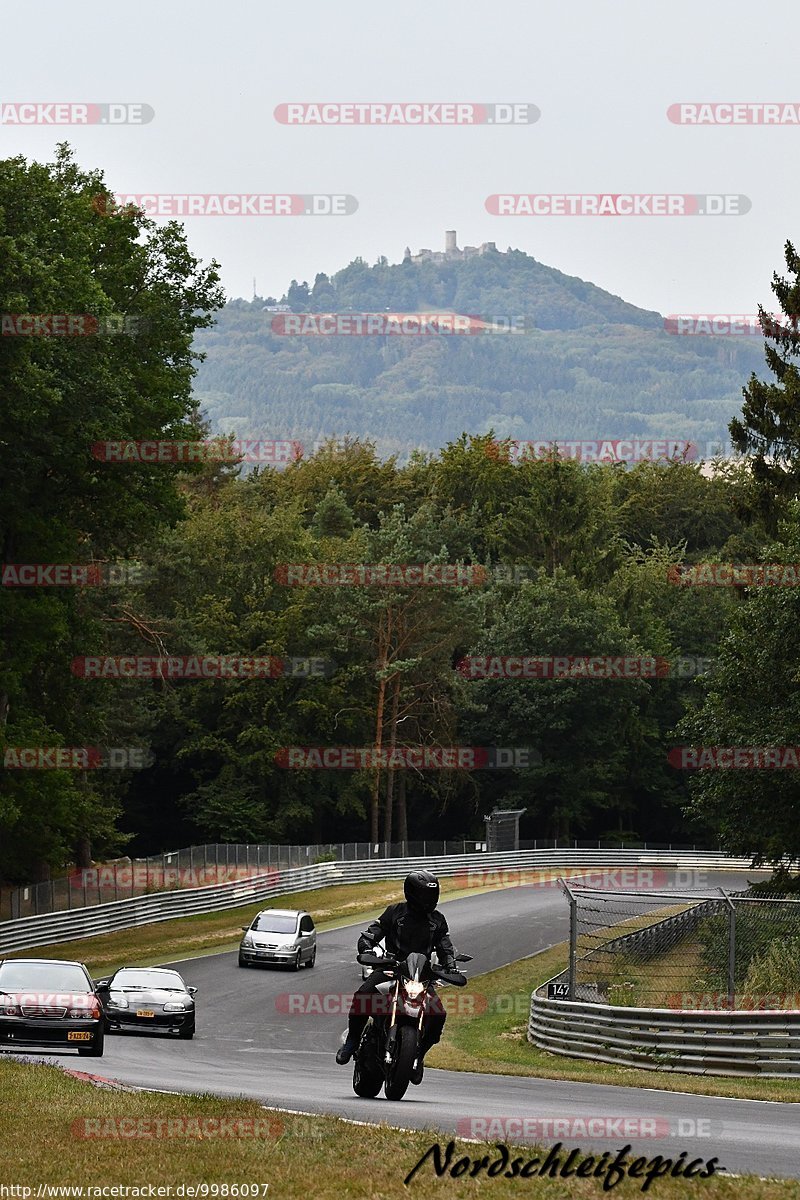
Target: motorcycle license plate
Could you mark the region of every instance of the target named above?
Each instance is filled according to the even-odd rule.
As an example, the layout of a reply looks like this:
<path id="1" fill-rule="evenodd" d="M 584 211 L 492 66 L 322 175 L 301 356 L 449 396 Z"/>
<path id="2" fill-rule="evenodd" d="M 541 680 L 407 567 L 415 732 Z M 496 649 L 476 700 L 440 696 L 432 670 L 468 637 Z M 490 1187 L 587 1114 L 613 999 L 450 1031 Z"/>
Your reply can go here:
<path id="1" fill-rule="evenodd" d="M 147 1010 L 144 1009 L 136 1011 L 136 1016 L 140 1018 L 152 1018 L 155 1016 L 155 1012 L 152 1010 Z"/>
<path id="2" fill-rule="evenodd" d="M 89 1032 L 70 1031 L 67 1036 L 69 1041 L 91 1041 L 93 1035 Z"/>

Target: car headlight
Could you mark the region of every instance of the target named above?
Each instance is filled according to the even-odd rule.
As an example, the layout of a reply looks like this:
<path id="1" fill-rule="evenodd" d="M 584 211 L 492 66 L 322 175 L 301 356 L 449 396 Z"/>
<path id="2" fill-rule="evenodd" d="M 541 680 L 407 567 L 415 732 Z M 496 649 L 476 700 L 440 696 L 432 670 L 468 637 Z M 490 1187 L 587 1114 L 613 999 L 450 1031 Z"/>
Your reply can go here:
<path id="1" fill-rule="evenodd" d="M 17 1005 L 11 1004 L 0 1006 L 0 1016 L 4 1016 L 17 1017 L 21 1016 L 21 1008 Z"/>
<path id="2" fill-rule="evenodd" d="M 244 935 L 241 945 L 248 948 L 252 948 L 254 944 L 252 936 L 249 933 Z"/>
<path id="3" fill-rule="evenodd" d="M 417 999 L 421 996 L 425 989 L 425 984 L 420 982 L 413 981 L 409 981 L 404 984 L 405 992 L 410 999 Z"/>
<path id="4" fill-rule="evenodd" d="M 122 1008 L 129 1008 L 129 1001 L 124 995 L 116 994 L 111 994 L 109 998 L 109 1003 L 111 1007 Z"/>
<path id="5" fill-rule="evenodd" d="M 92 997 L 86 1005 L 69 1008 L 66 1013 L 67 1018 L 85 1020 L 92 1020 L 99 1019 L 102 1014 L 102 1009 L 99 1001 L 96 997 Z"/>
<path id="6" fill-rule="evenodd" d="M 184 1011 L 189 1005 L 184 1001 L 175 1001 L 173 1002 L 166 1002 L 163 1007 L 165 1011 Z"/>

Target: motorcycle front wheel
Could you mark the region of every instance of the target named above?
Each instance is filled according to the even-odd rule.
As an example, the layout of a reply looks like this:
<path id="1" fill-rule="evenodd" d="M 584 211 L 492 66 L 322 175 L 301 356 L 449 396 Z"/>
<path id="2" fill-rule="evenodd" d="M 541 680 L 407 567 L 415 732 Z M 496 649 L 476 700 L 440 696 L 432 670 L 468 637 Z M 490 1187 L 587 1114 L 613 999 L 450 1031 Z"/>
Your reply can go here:
<path id="1" fill-rule="evenodd" d="M 418 1039 L 416 1026 L 401 1025 L 397 1031 L 396 1051 L 394 1061 L 389 1069 L 385 1086 L 385 1097 L 390 1100 L 397 1100 L 402 1099 L 409 1085 L 411 1072 L 418 1052 Z"/>

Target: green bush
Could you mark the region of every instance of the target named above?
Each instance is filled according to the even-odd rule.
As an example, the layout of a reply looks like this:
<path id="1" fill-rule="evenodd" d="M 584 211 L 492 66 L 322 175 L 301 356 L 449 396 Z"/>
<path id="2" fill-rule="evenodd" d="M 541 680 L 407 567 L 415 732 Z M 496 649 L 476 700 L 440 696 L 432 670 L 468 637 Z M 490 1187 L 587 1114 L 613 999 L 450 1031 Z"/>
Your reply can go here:
<path id="1" fill-rule="evenodd" d="M 747 986 L 751 965 L 765 957 L 768 952 L 779 953 L 778 948 L 800 940 L 800 923 L 798 915 L 779 906 L 778 905 L 738 905 L 736 914 L 735 982 L 738 990 Z M 729 915 L 725 912 L 707 919 L 698 926 L 697 937 L 703 948 L 703 960 L 709 976 L 709 984 L 712 989 L 725 989 L 727 982 L 729 943 Z"/>
<path id="2" fill-rule="evenodd" d="M 800 937 L 774 938 L 763 951 L 752 958 L 743 987 L 743 996 L 755 998 L 784 993 L 800 993 Z"/>

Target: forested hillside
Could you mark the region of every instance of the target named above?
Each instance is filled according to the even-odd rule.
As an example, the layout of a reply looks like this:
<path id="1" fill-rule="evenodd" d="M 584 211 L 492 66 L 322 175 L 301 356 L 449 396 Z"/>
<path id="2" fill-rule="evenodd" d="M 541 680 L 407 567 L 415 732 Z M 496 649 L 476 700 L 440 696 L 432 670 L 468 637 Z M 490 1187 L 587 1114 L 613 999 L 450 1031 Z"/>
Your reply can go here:
<path id="1" fill-rule="evenodd" d="M 135 207 L 109 215 L 94 200 L 109 193 L 100 172 L 82 172 L 64 147 L 53 164 L 0 163 L 0 311 L 120 314 L 135 318 L 135 335 L 1 338 L 3 475 L 0 697 L 0 880 L 21 881 L 124 851 L 150 852 L 204 840 L 305 842 L 479 836 L 494 805 L 522 808 L 522 836 L 706 841 L 776 860 L 799 851 L 796 770 L 782 770 L 797 739 L 800 596 L 793 567 L 777 587 L 731 580 L 729 563 L 796 563 L 800 557 L 800 333 L 788 325 L 771 332 L 765 382 L 735 366 L 736 349 L 683 345 L 654 328 L 657 319 L 516 255 L 487 263 L 499 278 L 511 271 L 513 306 L 530 308 L 527 275 L 556 284 L 574 327 L 515 338 L 433 339 L 423 344 L 287 344 L 264 332 L 260 306 L 229 304 L 217 333 L 206 332 L 222 300 L 215 264 L 203 267 L 191 254 L 178 222 L 161 227 Z M 550 456 L 513 462 L 493 435 L 476 432 L 469 361 L 489 389 L 512 360 L 550 362 L 553 377 L 586 387 L 649 380 L 664 412 L 677 387 L 664 355 L 673 355 L 677 380 L 720 377 L 722 354 L 746 400 L 730 434 L 743 457 L 707 474 L 696 463 L 592 465 Z M 253 403 L 264 383 L 257 364 L 270 360 L 299 396 L 329 415 L 314 379 L 324 372 L 335 391 L 346 354 L 364 370 L 358 387 L 383 398 L 384 430 L 409 445 L 414 422 L 387 420 L 408 403 L 386 382 L 413 372 L 427 426 L 458 431 L 436 452 L 395 459 L 365 439 L 335 440 L 281 469 L 163 458 L 97 458 L 95 446 L 155 441 L 201 449 L 206 434 L 192 395 L 194 345 L 226 346 L 244 393 L 253 368 Z M 469 310 L 484 306 L 465 281 L 486 276 L 483 261 L 452 270 L 349 267 L 341 296 L 373 308 L 398 303 L 401 280 L 419 281 L 426 298 Z M 786 278 L 772 284 L 784 314 L 800 312 L 800 257 L 786 245 Z M 756 770 L 696 769 L 697 747 L 738 747 Z M 592 341 L 610 351 L 571 373 L 550 339 Z M 462 372 L 445 419 L 434 400 L 442 362 Z M 563 434 L 566 409 L 549 394 L 551 429 Z M 685 565 L 721 563 L 717 587 L 707 565 L 694 581 Z M 582 323 L 586 309 L 607 318 L 592 331 Z M 439 276 L 465 290 L 433 294 Z M 357 280 L 386 282 L 370 294 Z M 405 303 L 421 301 L 409 282 Z M 232 659 L 246 667 L 219 674 Z"/>
<path id="2" fill-rule="evenodd" d="M 296 312 L 455 312 L 524 327 L 524 332 L 497 332 L 485 335 L 361 336 L 292 336 L 272 331 L 282 321 L 264 307 L 277 299 L 233 300 L 219 313 L 215 326 L 198 334 L 197 346 L 208 354 L 196 381 L 196 394 L 216 430 L 233 431 L 240 437 L 295 438 L 307 447 L 329 436 L 359 436 L 374 440 L 380 454 L 406 454 L 414 448 L 438 449 L 467 429 L 521 440 L 662 437 L 728 444 L 727 423 L 741 407 L 741 383 L 764 359 L 757 339 L 671 335 L 659 313 L 643 311 L 585 281 L 565 275 L 519 251 L 492 252 L 464 261 L 368 265 L 358 260 L 329 278 L 319 273 L 312 287 L 294 282 L 283 300 Z"/>

